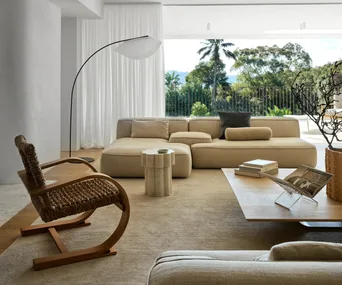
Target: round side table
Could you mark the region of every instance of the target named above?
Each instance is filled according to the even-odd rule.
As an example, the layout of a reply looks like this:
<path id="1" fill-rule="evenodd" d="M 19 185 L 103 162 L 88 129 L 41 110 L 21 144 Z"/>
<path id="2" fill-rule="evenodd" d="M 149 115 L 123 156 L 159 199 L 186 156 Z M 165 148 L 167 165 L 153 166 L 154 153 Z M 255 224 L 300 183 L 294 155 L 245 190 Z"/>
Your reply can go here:
<path id="1" fill-rule="evenodd" d="M 160 197 L 172 195 L 172 167 L 175 163 L 175 152 L 168 148 L 166 153 L 158 153 L 158 149 L 147 149 L 142 151 L 141 158 L 141 165 L 145 167 L 145 195 Z"/>

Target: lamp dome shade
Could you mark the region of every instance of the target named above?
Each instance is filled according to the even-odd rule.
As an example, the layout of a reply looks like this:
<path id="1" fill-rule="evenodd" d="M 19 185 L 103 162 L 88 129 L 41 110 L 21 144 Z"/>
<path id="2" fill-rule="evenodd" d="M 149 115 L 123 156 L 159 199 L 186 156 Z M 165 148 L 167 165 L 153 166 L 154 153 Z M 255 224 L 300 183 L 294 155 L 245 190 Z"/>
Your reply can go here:
<path id="1" fill-rule="evenodd" d="M 134 59 L 143 59 L 148 57 L 155 53 L 161 44 L 161 41 L 149 36 L 145 36 L 145 37 L 134 38 L 132 39 L 128 39 L 119 45 L 115 50 L 119 53 L 127 57 Z"/>

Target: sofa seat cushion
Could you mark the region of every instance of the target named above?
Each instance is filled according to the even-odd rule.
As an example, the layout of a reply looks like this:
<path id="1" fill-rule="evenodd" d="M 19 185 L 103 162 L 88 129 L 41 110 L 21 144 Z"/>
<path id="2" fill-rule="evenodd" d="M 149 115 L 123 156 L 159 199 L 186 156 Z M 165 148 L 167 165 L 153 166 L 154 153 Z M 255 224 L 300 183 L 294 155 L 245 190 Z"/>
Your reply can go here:
<path id="1" fill-rule="evenodd" d="M 192 166 L 191 153 L 190 147 L 185 144 L 175 143 L 169 144 L 167 140 L 158 138 L 121 138 L 116 140 L 110 145 L 103 150 L 101 157 L 101 172 L 113 177 L 144 177 L 144 167 L 141 166 L 141 151 L 150 148 L 169 148 L 175 150 L 175 164 L 172 168 L 172 173 L 173 177 L 187 177 L 190 175 Z"/>
<path id="2" fill-rule="evenodd" d="M 203 132 L 175 132 L 177 133 L 172 133 L 169 140 L 170 143 L 183 143 L 191 146 L 192 144 L 199 143 L 211 143 L 212 141 L 211 135 Z"/>
<path id="3" fill-rule="evenodd" d="M 317 162 L 317 154 L 316 147 L 312 144 L 302 139 L 294 137 L 290 137 L 288 138 L 272 138 L 266 141 L 232 141 L 213 139 L 213 142 L 209 144 L 201 143 L 192 145 L 191 147 L 193 164 L 194 168 L 230 168 L 237 167 L 245 161 L 261 158 L 260 159 L 274 160 L 278 162 L 279 167 L 297 167 L 303 164 L 313 167 L 315 167 Z"/>

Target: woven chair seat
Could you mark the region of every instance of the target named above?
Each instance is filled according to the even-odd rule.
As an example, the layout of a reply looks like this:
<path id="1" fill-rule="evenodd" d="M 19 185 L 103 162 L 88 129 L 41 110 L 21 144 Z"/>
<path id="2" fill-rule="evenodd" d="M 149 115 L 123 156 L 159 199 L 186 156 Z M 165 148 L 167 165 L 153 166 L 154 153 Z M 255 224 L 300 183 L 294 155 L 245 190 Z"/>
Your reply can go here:
<path id="1" fill-rule="evenodd" d="M 40 196 L 32 197 L 32 202 L 40 215 L 43 221 L 46 222 L 52 221 L 67 216 L 73 215 L 105 206 L 121 201 L 120 193 L 117 187 L 106 179 L 96 178 L 74 183 L 70 185 L 51 191 L 46 194 L 51 205 L 46 205 L 41 195 Z"/>

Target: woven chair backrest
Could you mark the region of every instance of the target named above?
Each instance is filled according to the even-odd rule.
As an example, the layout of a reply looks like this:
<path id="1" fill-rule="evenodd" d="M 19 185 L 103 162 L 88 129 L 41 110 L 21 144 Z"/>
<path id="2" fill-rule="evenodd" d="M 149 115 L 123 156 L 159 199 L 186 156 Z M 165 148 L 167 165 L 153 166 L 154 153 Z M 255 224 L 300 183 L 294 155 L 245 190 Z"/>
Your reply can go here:
<path id="1" fill-rule="evenodd" d="M 27 178 L 31 181 L 30 185 L 34 185 L 36 189 L 45 186 L 45 179 L 41 168 L 38 160 L 34 145 L 29 143 L 27 143 L 26 139 L 23 135 L 19 135 L 15 137 L 15 145 L 16 145 L 18 149 L 24 165 L 27 176 Z M 30 190 L 35 190 L 33 189 L 27 189 L 30 193 Z"/>

